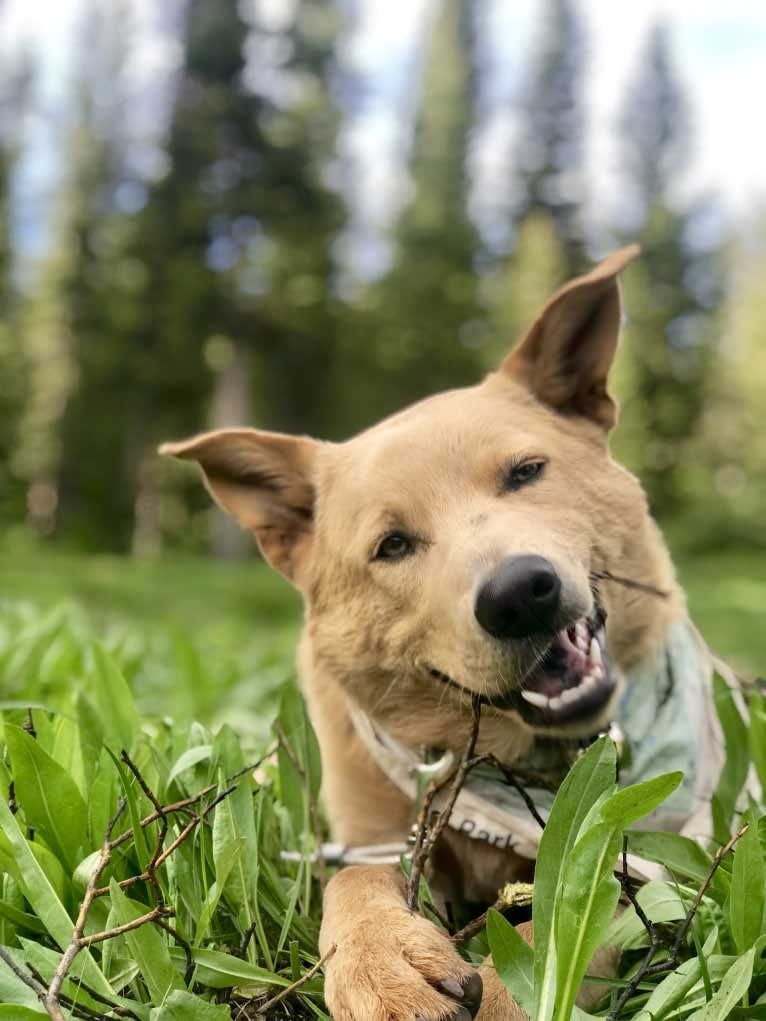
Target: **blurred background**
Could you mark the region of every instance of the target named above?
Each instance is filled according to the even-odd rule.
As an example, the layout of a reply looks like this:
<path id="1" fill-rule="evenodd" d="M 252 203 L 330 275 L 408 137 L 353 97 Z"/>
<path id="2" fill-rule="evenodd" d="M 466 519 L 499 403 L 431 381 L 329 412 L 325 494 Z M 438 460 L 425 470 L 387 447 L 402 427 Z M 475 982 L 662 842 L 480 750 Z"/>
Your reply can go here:
<path id="1" fill-rule="evenodd" d="M 199 554 L 231 561 L 254 555 L 250 541 L 215 515 L 194 473 L 155 456 L 157 442 L 212 427 L 241 423 L 341 439 L 424 393 L 477 380 L 499 360 L 555 286 L 620 244 L 637 239 L 645 254 L 623 276 L 627 319 L 614 385 L 622 410 L 613 453 L 640 476 L 677 557 L 697 618 L 719 646 L 748 666 L 766 661 L 766 428 L 766 188 L 762 98 L 766 90 L 766 10 L 760 0 L 655 0 L 629 5 L 606 0 L 86 0 L 0 0 L 0 523 L 0 569 L 5 595 L 47 602 L 74 594 L 98 613 L 111 606 L 143 618 L 170 616 L 186 630 L 204 626 L 213 612 L 241 618 L 284 605 L 291 642 L 298 601 L 253 568 L 203 566 Z"/>

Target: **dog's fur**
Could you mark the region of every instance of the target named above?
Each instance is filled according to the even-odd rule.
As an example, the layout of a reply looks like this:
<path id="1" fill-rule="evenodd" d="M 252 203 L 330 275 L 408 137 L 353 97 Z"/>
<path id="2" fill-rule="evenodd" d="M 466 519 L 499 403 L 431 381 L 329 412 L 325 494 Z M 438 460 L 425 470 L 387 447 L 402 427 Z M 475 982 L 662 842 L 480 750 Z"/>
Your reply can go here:
<path id="1" fill-rule="evenodd" d="M 462 751 L 471 727 L 470 697 L 434 677 L 433 669 L 490 698 L 518 685 L 541 652 L 532 640 L 498 641 L 479 626 L 473 610 L 477 589 L 503 559 L 520 554 L 539 554 L 554 566 L 562 582 L 559 628 L 593 611 L 592 571 L 607 571 L 638 579 L 670 594 L 663 600 L 606 582 L 601 587 L 610 656 L 618 671 L 625 672 L 661 645 L 671 622 L 685 611 L 671 563 L 638 482 L 609 458 L 607 438 L 617 412 L 605 385 L 618 340 L 621 314 L 617 275 L 638 250 L 634 247 L 616 253 L 554 295 L 521 343 L 484 382 L 422 401 L 342 444 L 243 429 L 218 431 L 164 447 L 163 452 L 198 461 L 215 500 L 255 534 L 265 558 L 295 584 L 305 597 L 305 624 L 299 657 L 302 680 L 321 747 L 325 801 L 334 839 L 351 846 L 403 840 L 412 821 L 413 806 L 375 764 L 354 728 L 347 708 L 352 701 L 405 746 L 426 745 Z M 477 1006 L 444 979 L 465 981 L 472 971 L 434 925 L 407 910 L 399 867 L 359 866 L 341 871 L 327 887 L 321 944 L 338 948 L 327 967 L 327 1001 L 336 1021 L 405 1021 L 467 1018 Z M 448 830 L 441 868 L 465 899 L 492 902 L 501 883 L 529 872 L 529 864 L 511 854 Z M 515 711 L 494 711 L 490 706 L 482 715 L 478 748 L 510 764 L 528 749 L 533 731 Z M 479 1021 L 500 1021 L 523 1016 L 487 968 Z M 543 476 L 514 489 L 504 485 L 510 465 L 545 462 Z M 393 533 L 410 537 L 409 555 L 380 559 L 380 540 Z M 609 716 L 614 700 L 584 727 L 589 735 Z M 558 728 L 561 734 L 578 734 L 573 726 Z"/>

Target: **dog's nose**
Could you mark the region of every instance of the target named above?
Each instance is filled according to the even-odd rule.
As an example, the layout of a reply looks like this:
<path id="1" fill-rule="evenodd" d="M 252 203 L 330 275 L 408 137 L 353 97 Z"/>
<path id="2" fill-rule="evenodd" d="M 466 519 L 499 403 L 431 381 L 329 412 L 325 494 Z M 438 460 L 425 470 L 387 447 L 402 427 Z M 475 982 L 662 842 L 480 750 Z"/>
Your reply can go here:
<path id="1" fill-rule="evenodd" d="M 561 581 L 552 564 L 543 557 L 536 555 L 523 555 L 506 558 L 482 585 L 477 594 L 474 610 L 478 622 L 486 632 L 498 639 L 519 639 L 543 632 L 550 632 L 554 629 L 560 605 Z"/>

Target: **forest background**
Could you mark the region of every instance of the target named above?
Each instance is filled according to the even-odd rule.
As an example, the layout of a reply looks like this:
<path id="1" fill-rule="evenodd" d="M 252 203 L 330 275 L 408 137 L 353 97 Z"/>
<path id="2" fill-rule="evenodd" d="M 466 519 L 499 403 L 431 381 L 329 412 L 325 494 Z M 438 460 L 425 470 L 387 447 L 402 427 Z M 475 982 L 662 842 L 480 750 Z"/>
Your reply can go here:
<path id="1" fill-rule="evenodd" d="M 193 473 L 156 456 L 157 443 L 211 427 L 243 423 L 339 439 L 428 392 L 477 380 L 498 362 L 555 286 L 619 244 L 639 240 L 644 256 L 624 273 L 626 324 L 614 385 L 622 410 L 613 453 L 639 475 L 683 569 L 703 593 L 694 606 L 715 625 L 727 613 L 729 645 L 759 643 L 752 626 L 766 604 L 764 511 L 766 492 L 766 322 L 760 308 L 766 264 L 766 213 L 754 193 L 746 215 L 734 215 L 716 191 L 687 185 L 700 150 L 695 98 L 685 84 L 677 54 L 680 19 L 650 23 L 614 106 L 608 160 L 593 163 L 588 83 L 597 54 L 584 10 L 573 0 L 538 0 L 531 37 L 497 36 L 508 1 L 444 0 L 388 7 L 412 44 L 394 49 L 382 77 L 366 75 L 353 55 L 372 0 L 189 0 L 149 6 L 137 0 L 83 1 L 56 53 L 68 68 L 54 103 L 44 86 L 51 42 L 9 47 L 13 2 L 3 0 L 0 11 L 0 380 L 0 514 L 6 594 L 52 601 L 66 594 L 119 604 L 135 579 L 181 555 L 210 554 L 225 561 L 254 555 L 251 542 L 214 512 Z M 357 127 L 367 111 L 385 107 L 387 115 L 371 149 Z M 505 107 L 514 128 L 488 145 L 488 126 Z M 514 67 L 513 87 L 501 88 L 503 66 Z"/>

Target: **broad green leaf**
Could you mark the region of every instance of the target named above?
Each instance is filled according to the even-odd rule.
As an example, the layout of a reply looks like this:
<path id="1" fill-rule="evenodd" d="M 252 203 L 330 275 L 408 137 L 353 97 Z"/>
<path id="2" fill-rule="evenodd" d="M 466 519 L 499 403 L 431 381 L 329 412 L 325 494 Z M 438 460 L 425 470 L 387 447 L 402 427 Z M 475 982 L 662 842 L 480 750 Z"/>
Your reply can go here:
<path id="1" fill-rule="evenodd" d="M 46 928 L 36 916 L 19 909 L 13 905 L 4 900 L 0 899 L 0 916 L 6 919 L 19 929 L 42 934 L 46 932 Z"/>
<path id="2" fill-rule="evenodd" d="M 677 771 L 658 776 L 643 782 L 626 787 L 610 797 L 601 808 L 601 816 L 604 821 L 626 828 L 653 811 L 677 788 L 683 778 L 683 773 Z"/>
<path id="3" fill-rule="evenodd" d="M 656 923 L 675 921 L 685 917 L 694 894 L 690 892 L 688 904 L 684 902 L 675 886 L 665 881 L 650 881 L 637 890 L 636 898 L 649 919 Z M 647 940 L 645 927 L 631 904 L 613 921 L 604 937 L 604 946 L 619 946 L 625 949 L 632 949 L 639 945 L 645 945 Z"/>
<path id="4" fill-rule="evenodd" d="M 231 1011 L 228 1007 L 211 1003 L 192 993 L 175 989 L 168 997 L 164 1004 L 151 1012 L 151 1021 L 231 1021 Z"/>
<path id="5" fill-rule="evenodd" d="M 745 782 L 750 762 L 748 731 L 729 685 L 716 673 L 713 678 L 713 687 L 715 706 L 721 724 L 725 745 L 724 763 L 714 796 L 720 818 L 717 822 L 722 832 L 716 832 L 716 838 L 722 845 L 729 838 L 732 821 L 736 810 L 736 802 Z"/>
<path id="6" fill-rule="evenodd" d="M 215 880 L 210 887 L 206 896 L 201 910 L 198 915 L 193 943 L 196 947 L 204 940 L 213 915 L 217 907 L 229 875 L 238 858 L 242 855 L 244 848 L 244 839 L 236 838 L 220 849 L 215 864 Z"/>
<path id="7" fill-rule="evenodd" d="M 754 692 L 749 701 L 749 748 L 752 762 L 757 774 L 762 791 L 766 791 L 766 703 L 760 692 Z"/>
<path id="8" fill-rule="evenodd" d="M 758 833 L 757 821 L 750 811 L 743 816 L 743 822 L 749 823 L 749 828 L 735 846 L 729 904 L 729 914 L 732 937 L 740 954 L 744 954 L 758 939 L 763 930 L 766 883 L 766 865 Z"/>
<path id="9" fill-rule="evenodd" d="M 558 964 L 555 1017 L 561 1021 L 569 1021 L 578 991 L 591 959 L 602 940 L 616 909 L 620 893 L 620 885 L 613 874 L 622 841 L 621 830 L 612 823 L 602 823 L 589 830 L 578 842 L 570 853 L 565 865 L 558 912 L 555 923 L 557 960 Z"/>
<path id="10" fill-rule="evenodd" d="M 126 932 L 124 936 L 131 954 L 139 965 L 141 975 L 146 983 L 155 1006 L 162 1005 L 170 990 L 183 988 L 183 983 L 172 963 L 167 945 L 160 930 L 152 924 L 148 923 Z M 110 883 L 110 894 L 112 905 L 111 917 L 117 925 L 124 925 L 147 913 L 147 905 L 130 901 L 120 888 L 113 878 Z"/>
<path id="11" fill-rule="evenodd" d="M 755 948 L 751 947 L 748 951 L 734 962 L 723 978 L 719 988 L 705 1007 L 690 1016 L 689 1021 L 727 1021 L 731 1011 L 748 991 L 752 977 Z"/>
<path id="12" fill-rule="evenodd" d="M 39 1021 L 41 1016 L 48 1017 L 47 1013 L 41 1006 L 39 1010 L 31 1007 L 13 1005 L 5 1003 L 0 1003 L 0 1019 L 6 1018 L 10 1021 Z"/>
<path id="13" fill-rule="evenodd" d="M 0 960 L 0 1005 L 17 1005 L 27 1007 L 31 1009 L 43 1009 L 40 1004 L 34 992 L 14 974 L 4 961 Z M 15 961 L 16 965 L 23 966 L 23 962 L 19 958 L 20 951 L 16 948 L 3 947 L 6 951 Z"/>
<path id="14" fill-rule="evenodd" d="M 18 872 L 18 880 L 24 894 L 33 909 L 58 945 L 64 947 L 69 944 L 73 930 L 73 923 L 25 838 L 15 818 L 9 809 L 4 799 L 0 799 L 0 828 L 10 843 Z M 84 949 L 76 958 L 74 972 L 80 974 L 85 982 L 97 992 L 105 996 L 113 995 L 113 991 L 88 950 Z"/>
<path id="15" fill-rule="evenodd" d="M 39 831 L 46 843 L 71 873 L 81 857 L 87 834 L 87 812 L 85 803 L 75 783 L 59 763 L 46 753 L 30 735 L 19 727 L 6 724 L 5 735 L 13 773 L 17 800 L 21 806 L 27 823 Z"/>
<path id="16" fill-rule="evenodd" d="M 535 960 L 534 977 L 535 1003 L 533 1015 L 537 1021 L 549 1021 L 553 1014 L 556 974 L 556 955 L 554 911 L 566 858 L 574 843 L 582 822 L 595 802 L 614 784 L 616 775 L 616 755 L 613 743 L 607 738 L 600 738 L 584 753 L 565 778 L 555 798 L 548 821 L 542 836 L 535 869 L 535 890 L 533 908 L 533 920 L 535 935 Z"/>
<path id="17" fill-rule="evenodd" d="M 92 651 L 93 666 L 89 676 L 89 694 L 96 711 L 102 722 L 104 743 L 117 755 L 122 748 L 130 752 L 136 737 L 141 731 L 141 721 L 136 711 L 132 694 L 128 685 L 114 661 L 100 644 L 93 642 Z"/>
<path id="18" fill-rule="evenodd" d="M 212 745 L 208 744 L 193 747 L 188 749 L 183 753 L 179 757 L 173 765 L 167 777 L 166 786 L 169 786 L 175 778 L 187 769 L 210 757 L 212 750 Z"/>
<path id="19" fill-rule="evenodd" d="M 656 986 L 644 1007 L 636 1016 L 634 1021 L 656 1021 L 667 1016 L 668 1012 L 679 1004 L 686 1003 L 691 990 L 701 981 L 702 971 L 699 958 L 694 957 L 684 962 Z M 718 932 L 711 933 L 702 949 L 702 953 L 706 958 L 711 954 Z"/>
<path id="20" fill-rule="evenodd" d="M 534 1008 L 534 951 L 513 926 L 498 911 L 490 910 L 487 916 L 487 935 L 495 969 L 502 983 L 525 1012 L 530 1015 Z"/>
<path id="21" fill-rule="evenodd" d="M 628 832 L 628 848 L 630 853 L 661 865 L 677 878 L 687 878 L 697 883 L 703 883 L 712 868 L 713 858 L 698 844 L 690 838 L 671 833 L 636 830 Z M 712 885 L 728 891 L 728 878 L 718 869 L 715 874 Z"/>
<path id="22" fill-rule="evenodd" d="M 195 979 L 203 985 L 212 988 L 227 988 L 242 984 L 255 984 L 274 985 L 283 987 L 290 984 L 290 979 L 223 952 L 193 947 L 192 954 L 196 966 Z M 186 965 L 186 958 L 183 949 L 179 947 L 171 947 L 170 956 L 179 971 L 184 972 Z"/>

